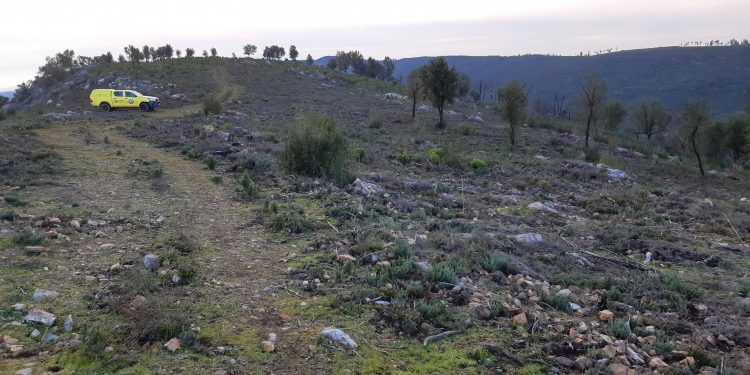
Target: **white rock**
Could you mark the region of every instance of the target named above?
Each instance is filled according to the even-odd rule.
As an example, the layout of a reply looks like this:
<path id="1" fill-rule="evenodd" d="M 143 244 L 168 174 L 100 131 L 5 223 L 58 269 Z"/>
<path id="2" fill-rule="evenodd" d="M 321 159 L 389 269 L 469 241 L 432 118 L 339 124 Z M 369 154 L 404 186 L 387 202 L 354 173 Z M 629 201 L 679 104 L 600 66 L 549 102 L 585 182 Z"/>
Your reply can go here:
<path id="1" fill-rule="evenodd" d="M 524 243 L 528 244 L 535 243 L 541 243 L 545 242 L 541 234 L 535 233 L 523 233 L 525 234 L 520 234 L 513 237 L 516 242 Z"/>

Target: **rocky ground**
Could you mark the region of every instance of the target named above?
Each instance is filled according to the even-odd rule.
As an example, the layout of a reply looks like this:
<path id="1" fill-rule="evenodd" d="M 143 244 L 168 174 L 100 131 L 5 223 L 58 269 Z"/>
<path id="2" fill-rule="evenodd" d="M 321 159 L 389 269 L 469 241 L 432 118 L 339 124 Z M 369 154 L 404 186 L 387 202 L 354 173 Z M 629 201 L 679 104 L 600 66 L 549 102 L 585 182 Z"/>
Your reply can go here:
<path id="1" fill-rule="evenodd" d="M 224 59 L 212 62 L 158 62 L 134 71 L 121 67 L 91 71 L 53 101 L 0 123 L 3 142 L 0 191 L 0 373 L 221 373 L 484 374 L 605 373 L 750 374 L 750 282 L 747 275 L 750 220 L 746 172 L 718 172 L 701 179 L 689 161 L 662 154 L 652 145 L 604 134 L 599 137 L 600 163 L 583 162 L 582 141 L 574 130 L 528 123 L 516 148 L 507 146 L 506 130 L 485 105 L 459 103 L 450 110 L 447 130 L 434 130 L 435 113 L 425 104 L 412 122 L 409 104 L 392 85 L 295 65 Z M 353 183 L 342 185 L 286 173 L 278 162 L 290 126 L 302 118 L 332 116 L 351 142 Z M 137 112 L 84 113 L 85 87 L 123 82 L 171 91 L 160 110 L 145 115 Z M 201 94 L 215 92 L 225 103 L 222 115 L 199 115 Z"/>

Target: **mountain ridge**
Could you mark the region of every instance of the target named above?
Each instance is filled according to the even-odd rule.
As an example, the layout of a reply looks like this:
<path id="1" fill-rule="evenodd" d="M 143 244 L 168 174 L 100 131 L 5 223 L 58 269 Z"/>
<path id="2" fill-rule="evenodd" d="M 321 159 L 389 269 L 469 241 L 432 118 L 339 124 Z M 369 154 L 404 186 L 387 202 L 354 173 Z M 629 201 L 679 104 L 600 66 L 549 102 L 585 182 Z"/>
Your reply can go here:
<path id="1" fill-rule="evenodd" d="M 609 84 L 609 98 L 622 101 L 631 109 L 641 98 L 656 98 L 662 100 L 671 111 L 678 112 L 686 102 L 694 100 L 706 100 L 716 115 L 725 116 L 741 111 L 746 89 L 750 83 L 750 48 L 742 46 L 727 47 L 664 47 L 630 50 L 587 56 L 562 56 L 534 54 L 515 56 L 445 56 L 447 62 L 469 76 L 472 82 L 472 89 L 478 90 L 480 80 L 484 87 L 493 87 L 491 91 L 483 95 L 486 102 L 494 99 L 494 92 L 498 85 L 503 85 L 515 79 L 524 83 L 531 89 L 530 103 L 537 99 L 550 104 L 556 94 L 567 98 L 567 102 L 571 104 L 576 94 L 580 78 L 593 73 L 601 75 Z M 405 80 L 410 71 L 426 63 L 432 56 L 422 56 L 395 60 L 394 79 Z M 316 60 L 316 65 L 325 65 L 332 57 L 328 56 Z"/>

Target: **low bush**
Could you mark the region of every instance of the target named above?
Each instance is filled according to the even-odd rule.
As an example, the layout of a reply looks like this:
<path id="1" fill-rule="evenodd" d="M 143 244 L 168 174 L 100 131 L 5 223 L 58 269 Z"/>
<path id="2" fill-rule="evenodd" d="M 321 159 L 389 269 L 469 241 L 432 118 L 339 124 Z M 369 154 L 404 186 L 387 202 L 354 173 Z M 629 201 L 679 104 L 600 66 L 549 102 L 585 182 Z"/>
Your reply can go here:
<path id="1" fill-rule="evenodd" d="M 204 115 L 212 114 L 217 115 L 221 114 L 222 110 L 222 105 L 218 98 L 214 95 L 208 95 L 203 98 L 201 103 L 202 107 L 202 111 Z"/>
<path id="2" fill-rule="evenodd" d="M 238 185 L 239 183 L 238 191 L 240 195 L 243 199 L 252 199 L 256 198 L 259 194 L 259 189 L 249 176 L 251 175 L 245 173 L 239 178 Z"/>
<path id="3" fill-rule="evenodd" d="M 489 272 L 501 271 L 506 274 L 516 274 L 520 272 L 516 268 L 510 263 L 510 259 L 507 255 L 500 253 L 493 253 L 486 256 L 486 257 L 482 262 L 482 267 Z"/>
<path id="4" fill-rule="evenodd" d="M 314 220 L 307 216 L 303 208 L 294 204 L 278 204 L 274 202 L 265 201 L 264 211 L 267 216 L 264 224 L 271 229 L 277 231 L 287 231 L 291 233 L 301 233 L 315 229 L 317 226 Z"/>
<path id="5" fill-rule="evenodd" d="M 396 160 L 405 165 L 406 164 L 410 163 L 412 161 L 412 157 L 407 154 L 403 152 L 402 152 L 396 156 Z"/>
<path id="6" fill-rule="evenodd" d="M 349 149 L 348 142 L 342 132 L 336 128 L 334 121 L 329 118 L 319 117 L 305 120 L 295 125 L 290 133 L 287 146 L 281 156 L 282 163 L 287 171 L 313 177 L 322 177 L 338 183 L 348 183 L 351 179 L 348 169 L 347 160 Z"/>
<path id="7" fill-rule="evenodd" d="M 486 163 L 485 161 L 481 159 L 476 158 L 471 160 L 469 164 L 471 168 L 475 171 L 477 171 L 485 168 L 486 167 Z"/>
<path id="8" fill-rule="evenodd" d="M 14 234 L 10 241 L 15 245 L 22 246 L 35 246 L 41 244 L 44 240 L 44 236 L 33 231 L 29 230 L 24 230 Z"/>
<path id="9" fill-rule="evenodd" d="M 599 162 L 601 157 L 599 150 L 595 148 L 589 148 L 585 150 L 585 158 L 584 156 L 585 161 L 595 164 Z"/>

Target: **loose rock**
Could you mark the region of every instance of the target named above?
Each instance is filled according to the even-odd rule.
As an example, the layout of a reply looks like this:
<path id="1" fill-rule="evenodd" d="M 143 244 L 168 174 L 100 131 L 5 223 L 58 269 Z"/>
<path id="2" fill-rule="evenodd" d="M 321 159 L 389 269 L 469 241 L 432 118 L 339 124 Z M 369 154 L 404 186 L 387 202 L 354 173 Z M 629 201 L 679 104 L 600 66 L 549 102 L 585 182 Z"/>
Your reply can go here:
<path id="1" fill-rule="evenodd" d="M 328 327 L 330 328 L 326 328 L 320 332 L 320 335 L 333 341 L 346 347 L 351 348 L 357 348 L 358 346 L 356 342 L 347 334 L 341 330 L 336 328 L 332 328 Z"/>
<path id="2" fill-rule="evenodd" d="M 44 325 L 49 326 L 53 325 L 57 317 L 53 314 L 43 310 L 35 308 L 30 311 L 26 317 L 25 320 L 30 322 L 43 324 Z"/>

